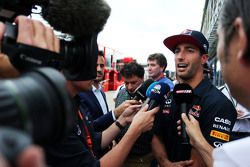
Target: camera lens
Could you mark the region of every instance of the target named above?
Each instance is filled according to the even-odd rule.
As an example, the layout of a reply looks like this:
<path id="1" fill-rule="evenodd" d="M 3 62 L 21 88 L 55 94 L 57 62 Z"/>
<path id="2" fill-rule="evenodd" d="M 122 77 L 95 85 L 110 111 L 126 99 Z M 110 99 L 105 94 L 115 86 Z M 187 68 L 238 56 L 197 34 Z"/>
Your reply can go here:
<path id="1" fill-rule="evenodd" d="M 24 130 L 30 133 L 35 143 L 40 144 L 49 144 L 63 139 L 67 132 L 71 130 L 73 119 L 73 110 L 70 96 L 66 90 L 66 81 L 61 73 L 51 68 L 38 68 L 23 74 L 20 78 L 0 81 L 0 120 L 0 126 L 9 126 Z"/>

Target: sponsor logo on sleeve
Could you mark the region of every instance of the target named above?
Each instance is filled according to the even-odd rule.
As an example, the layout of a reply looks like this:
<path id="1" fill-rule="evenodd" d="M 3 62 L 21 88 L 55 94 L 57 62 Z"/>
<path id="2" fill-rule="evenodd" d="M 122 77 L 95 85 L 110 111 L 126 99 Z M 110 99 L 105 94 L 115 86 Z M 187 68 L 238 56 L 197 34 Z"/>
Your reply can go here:
<path id="1" fill-rule="evenodd" d="M 211 130 L 210 135 L 212 137 L 226 141 L 229 141 L 230 135 L 229 135 L 225 133 L 214 130 Z"/>

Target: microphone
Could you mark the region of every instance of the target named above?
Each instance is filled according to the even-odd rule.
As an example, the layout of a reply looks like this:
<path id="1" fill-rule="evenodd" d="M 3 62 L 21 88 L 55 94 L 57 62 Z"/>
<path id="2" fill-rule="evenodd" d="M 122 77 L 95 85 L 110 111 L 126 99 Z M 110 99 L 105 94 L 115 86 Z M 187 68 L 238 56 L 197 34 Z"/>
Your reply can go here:
<path id="1" fill-rule="evenodd" d="M 146 92 L 146 96 L 149 97 L 152 89 L 153 89 L 155 85 L 159 84 L 160 83 L 156 81 L 154 82 L 148 87 Z"/>
<path id="2" fill-rule="evenodd" d="M 60 51 L 65 57 L 63 72 L 67 79 L 68 80 L 80 81 L 89 80 L 96 78 L 96 65 L 98 53 L 97 37 L 99 32 L 102 30 L 108 19 L 110 15 L 111 9 L 105 0 L 46 0 L 49 2 L 43 6 L 42 15 L 45 20 L 55 29 L 73 36 L 73 41 L 65 41 L 61 40 L 60 47 Z"/>
<path id="3" fill-rule="evenodd" d="M 147 91 L 149 95 L 146 101 L 149 105 L 148 110 L 150 110 L 160 105 L 164 104 L 165 101 L 167 97 L 167 94 L 170 90 L 170 88 L 168 84 L 160 82 L 161 83 L 156 82 L 156 83 L 151 84 L 148 89 Z"/>
<path id="4" fill-rule="evenodd" d="M 187 113 L 187 104 L 192 102 L 193 98 L 193 90 L 191 86 L 185 83 L 180 83 L 182 84 L 176 84 L 173 91 L 173 99 L 175 100 L 176 104 L 180 106 L 180 109 L 181 113 Z M 182 144 L 189 144 L 186 131 L 185 128 L 185 124 L 182 120 L 181 126 L 181 130 Z"/>
<path id="5" fill-rule="evenodd" d="M 48 21 L 49 24 L 57 30 L 72 35 L 76 38 L 81 39 L 93 34 L 99 33 L 103 28 L 107 20 L 110 15 L 111 9 L 109 5 L 107 4 L 105 0 L 46 0 L 49 2 L 44 7 L 42 11 L 42 15 L 44 19 Z"/>
<path id="6" fill-rule="evenodd" d="M 148 88 L 154 81 L 155 80 L 149 79 L 145 81 L 144 80 L 143 84 L 138 87 L 134 94 L 134 97 L 131 99 L 136 100 L 138 101 L 141 100 L 143 101 L 146 100 L 147 96 L 146 97 L 146 92 Z"/>

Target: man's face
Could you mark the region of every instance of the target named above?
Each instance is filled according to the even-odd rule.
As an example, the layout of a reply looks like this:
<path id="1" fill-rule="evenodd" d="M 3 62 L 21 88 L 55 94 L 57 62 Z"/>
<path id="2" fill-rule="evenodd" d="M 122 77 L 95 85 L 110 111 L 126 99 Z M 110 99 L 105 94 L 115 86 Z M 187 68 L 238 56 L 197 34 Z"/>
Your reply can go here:
<path id="1" fill-rule="evenodd" d="M 102 56 L 98 56 L 97 65 L 97 75 L 95 80 L 99 82 L 103 80 L 104 74 L 104 67 L 105 69 L 104 61 L 104 57 Z"/>
<path id="2" fill-rule="evenodd" d="M 133 94 L 138 87 L 142 84 L 143 80 L 144 79 L 137 76 L 133 75 L 132 77 L 128 78 L 124 78 L 125 88 L 126 86 L 127 91 L 131 94 Z"/>
<path id="3" fill-rule="evenodd" d="M 206 59 L 203 59 L 201 55 L 200 56 L 200 52 L 199 48 L 191 44 L 185 43 L 177 45 L 177 46 L 175 50 L 175 58 L 176 74 L 178 77 L 184 81 L 192 80 L 197 77 L 198 73 L 202 73 L 202 77 L 203 75 L 203 65 L 201 65 L 205 63 Z"/>
<path id="4" fill-rule="evenodd" d="M 149 60 L 147 61 L 148 69 L 148 74 L 149 78 L 152 78 L 154 80 L 158 79 L 159 77 L 163 72 L 163 67 L 160 67 L 160 65 L 156 63 L 158 62 L 155 60 Z"/>

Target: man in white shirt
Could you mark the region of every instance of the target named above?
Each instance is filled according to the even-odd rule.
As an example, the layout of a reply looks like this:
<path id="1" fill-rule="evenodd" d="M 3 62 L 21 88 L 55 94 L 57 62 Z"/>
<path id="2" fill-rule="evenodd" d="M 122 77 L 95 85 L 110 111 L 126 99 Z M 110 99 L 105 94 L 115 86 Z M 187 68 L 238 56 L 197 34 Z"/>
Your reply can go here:
<path id="1" fill-rule="evenodd" d="M 97 67 L 97 74 L 92 86 L 92 90 L 85 92 L 79 93 L 79 95 L 81 99 L 81 105 L 88 110 L 89 118 L 90 116 L 89 123 L 90 121 L 93 125 L 95 131 L 100 132 L 104 130 L 108 127 L 117 119 L 123 110 L 127 107 L 132 104 L 135 104 L 135 101 L 131 101 L 131 100 L 126 101 L 116 108 L 114 110 L 110 111 L 109 110 L 107 102 L 105 93 L 102 90 L 102 85 L 100 84 L 104 77 L 104 75 L 105 63 L 103 50 L 98 52 Z"/>
<path id="2" fill-rule="evenodd" d="M 250 136 L 250 114 L 249 110 L 245 108 L 245 107 L 238 103 L 238 101 L 234 98 L 232 97 L 231 93 L 227 84 L 224 84 L 223 86 L 218 89 L 231 101 L 235 108 L 237 112 L 237 119 L 234 125 L 231 135 L 232 140 L 240 139 L 246 137 Z"/>

